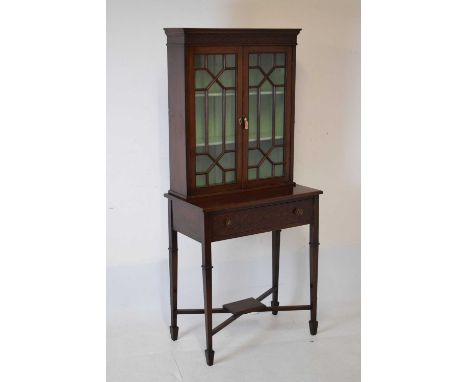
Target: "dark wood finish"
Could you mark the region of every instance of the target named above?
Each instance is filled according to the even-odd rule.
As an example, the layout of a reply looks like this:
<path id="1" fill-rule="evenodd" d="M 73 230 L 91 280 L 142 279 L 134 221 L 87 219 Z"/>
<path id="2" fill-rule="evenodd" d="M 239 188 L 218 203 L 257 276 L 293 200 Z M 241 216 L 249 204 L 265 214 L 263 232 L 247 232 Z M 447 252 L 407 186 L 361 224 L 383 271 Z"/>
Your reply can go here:
<path id="1" fill-rule="evenodd" d="M 265 312 L 269 311 L 273 312 L 284 311 L 310 310 L 311 305 L 292 305 L 284 306 L 268 307 L 264 305 L 264 306 L 255 310 L 255 312 Z M 212 334 L 214 335 L 220 331 L 234 321 L 243 315 L 245 313 L 237 313 L 239 314 L 234 314 L 213 329 Z"/>
<path id="2" fill-rule="evenodd" d="M 243 192 L 251 188 L 266 187 L 279 189 L 293 183 L 293 142 L 295 71 L 295 50 L 300 29 L 220 29 L 166 28 L 168 56 L 169 122 L 170 126 L 169 143 L 171 174 L 171 193 L 185 199 L 201 195 L 212 195 L 230 191 Z M 286 53 L 285 94 L 284 153 L 283 176 L 265 179 L 249 180 L 247 175 L 248 139 L 248 130 L 244 130 L 241 126 L 236 126 L 236 182 L 232 184 L 213 185 L 206 187 L 196 187 L 195 152 L 196 131 L 195 127 L 194 54 L 237 54 L 237 71 L 236 90 L 237 94 L 236 111 L 236 121 L 240 118 L 248 115 L 248 56 L 249 52 L 268 53 Z"/>
<path id="3" fill-rule="evenodd" d="M 265 232 L 307 224 L 310 222 L 313 212 L 313 205 L 312 200 L 301 200 L 286 203 L 260 207 L 246 208 L 241 210 L 209 214 L 208 218 L 212 236 L 212 241 L 216 241 Z"/>
<path id="4" fill-rule="evenodd" d="M 263 312 L 270 311 L 274 314 L 280 311 L 307 310 L 311 311 L 310 330 L 311 334 L 317 334 L 316 308 L 317 304 L 318 240 L 318 199 L 322 191 L 298 185 L 280 193 L 264 191 L 266 197 L 257 192 L 233 194 L 207 198 L 199 198 L 189 202 L 172 194 L 166 194 L 169 206 L 169 225 L 171 284 L 171 337 L 176 340 L 178 331 L 176 314 L 205 314 L 206 346 L 205 353 L 207 364 L 212 366 L 214 359 L 212 336 L 244 314 L 253 311 Z M 252 304 L 252 298 L 242 302 L 239 307 L 233 308 L 228 304 L 220 308 L 212 308 L 212 266 L 211 243 L 218 240 L 264 232 L 272 230 L 272 287 L 255 300 L 259 302 L 269 295 L 273 294 L 270 308 L 262 304 Z M 300 305 L 279 306 L 278 297 L 280 230 L 284 228 L 310 224 L 310 305 Z M 177 309 L 177 232 L 180 232 L 202 243 L 202 264 L 204 299 L 204 309 Z M 212 313 L 230 313 L 233 315 L 213 329 L 212 325 Z"/>
<path id="5" fill-rule="evenodd" d="M 288 305 L 284 306 L 269 307 L 265 306 L 258 310 L 258 312 L 275 311 L 287 311 L 306 310 L 310 311 L 312 305 Z M 204 309 L 178 309 L 176 314 L 204 314 Z M 226 309 L 222 308 L 213 308 L 212 311 L 213 314 L 218 313 L 225 313 L 223 314 L 230 313 Z M 215 327 L 213 330 L 213 336 L 215 333 Z"/>
<path id="6" fill-rule="evenodd" d="M 234 321 L 245 313 L 233 313 L 231 317 L 227 319 L 213 329 L 213 335 L 215 334 Z M 271 288 L 263 293 L 258 297 L 255 300 L 259 303 L 273 292 Z M 265 311 L 265 309 L 268 309 L 265 305 L 261 304 L 263 306 L 258 306 L 256 310 L 257 311 Z"/>
<path id="7" fill-rule="evenodd" d="M 284 305 L 286 306 L 267 307 L 263 310 L 261 311 L 273 311 L 271 312 L 278 311 L 289 311 L 306 310 L 310 310 L 310 305 Z"/>
<path id="8" fill-rule="evenodd" d="M 237 313 L 239 314 L 234 314 L 230 317 L 217 326 L 213 329 L 213 335 L 214 335 L 223 329 L 231 323 L 237 319 L 242 316 L 242 313 Z"/>
<path id="9" fill-rule="evenodd" d="M 229 303 L 223 305 L 223 308 L 227 310 L 229 313 L 236 314 L 243 314 L 256 311 L 266 306 L 256 299 L 252 297 L 249 298 Z"/>
<path id="10" fill-rule="evenodd" d="M 291 135 L 293 131 L 293 118 L 291 100 L 295 87 L 295 73 L 292 72 L 296 69 L 291 58 L 295 55 L 295 46 L 262 46 L 250 46 L 244 48 L 244 62 L 248 62 L 250 53 L 286 53 L 285 90 L 285 110 L 284 139 L 284 173 L 283 177 L 270 178 L 254 180 L 248 180 L 245 178 L 243 185 L 244 188 L 256 188 L 264 186 L 276 186 L 278 185 L 292 183 L 292 178 L 293 154 L 291 143 Z M 244 163 L 243 173 L 247 175 L 248 150 L 244 147 L 243 153 Z M 245 95 L 243 106 L 244 114 L 248 116 L 249 106 L 249 99 Z M 248 80 L 248 76 L 244 75 L 243 89 L 249 89 Z M 244 139 L 247 139 L 248 131 L 244 131 Z"/>
<path id="11" fill-rule="evenodd" d="M 186 120 L 186 111 L 185 92 L 186 86 L 185 75 L 186 71 L 185 58 L 185 49 L 183 45 L 178 45 L 168 44 L 167 48 L 168 68 L 168 95 L 169 117 L 169 141 L 170 185 L 171 191 L 183 197 L 187 197 L 187 153 L 185 144 L 187 135 Z"/>
<path id="12" fill-rule="evenodd" d="M 310 296 L 311 314 L 311 318 L 309 322 L 310 332 L 312 335 L 316 335 L 318 326 L 317 317 L 317 296 L 318 274 L 318 258 L 319 236 L 319 198 L 315 196 L 314 201 L 314 215 L 312 224 L 310 226 L 309 258 L 310 272 Z"/>
<path id="13" fill-rule="evenodd" d="M 194 66 L 193 59 L 195 54 L 235 54 L 237 58 L 236 73 L 236 86 L 237 90 L 236 99 L 236 116 L 242 115 L 242 104 L 241 83 L 243 76 L 243 63 L 242 50 L 240 47 L 226 46 L 220 46 L 216 47 L 187 47 L 187 67 L 189 75 L 187 79 L 187 104 L 188 134 L 187 141 L 188 145 L 187 149 L 188 155 L 187 160 L 188 174 L 188 191 L 189 195 L 199 195 L 221 193 L 230 190 L 237 190 L 241 188 L 242 166 L 242 156 L 237 154 L 236 166 L 237 170 L 236 183 L 209 186 L 209 187 L 196 188 L 195 169 L 196 150 L 195 149 L 196 136 L 195 131 L 195 101 Z M 243 142 L 242 138 L 243 134 L 243 130 L 237 127 L 236 134 L 236 153 L 242 149 Z"/>
<path id="14" fill-rule="evenodd" d="M 272 289 L 273 291 L 272 296 L 271 307 L 279 307 L 278 296 L 279 271 L 280 246 L 280 236 L 281 230 L 276 230 L 272 232 Z M 277 310 L 272 312 L 273 315 L 277 315 Z"/>
<path id="15" fill-rule="evenodd" d="M 224 29 L 202 28 L 164 28 L 165 32 L 168 37 L 168 44 L 181 44 L 189 46 L 198 46 L 235 45 L 297 45 L 297 36 L 302 29 L 244 29 L 228 28 Z"/>
<path id="16" fill-rule="evenodd" d="M 177 314 L 204 314 L 206 310 L 202 309 L 178 309 L 177 312 Z M 223 308 L 212 308 L 212 313 L 230 313 L 227 311 Z"/>
<path id="17" fill-rule="evenodd" d="M 263 299 L 267 297 L 271 294 L 272 294 L 273 290 L 273 288 L 270 288 L 270 289 L 264 292 L 263 294 L 256 298 L 258 301 L 262 301 Z"/>
<path id="18" fill-rule="evenodd" d="M 169 192 L 165 195 L 168 200 L 169 253 L 171 322 L 170 327 L 171 339 L 176 340 L 178 336 L 177 314 L 203 314 L 205 318 L 206 347 L 205 354 L 207 365 L 212 366 L 214 361 L 213 335 L 243 315 L 252 312 L 271 312 L 275 315 L 280 311 L 309 310 L 310 314 L 309 328 L 312 335 L 317 333 L 318 226 L 319 218 L 319 196 L 323 191 L 298 185 L 293 182 L 294 134 L 294 103 L 297 36 L 301 29 L 219 29 L 167 28 L 169 108 L 169 153 L 171 178 Z M 249 115 L 249 85 L 248 81 L 249 53 L 285 53 L 286 61 L 278 61 L 276 54 L 270 71 L 261 71 L 265 82 L 276 67 L 285 68 L 284 99 L 284 126 L 282 142 L 271 139 L 276 148 L 284 145 L 283 160 L 283 176 L 275 178 L 248 180 L 248 158 L 249 136 L 244 124 L 236 125 L 236 146 L 226 149 L 226 119 L 222 123 L 221 152 L 231 151 L 236 154 L 236 175 L 234 183 L 196 187 L 196 163 L 195 66 L 195 54 L 236 54 L 236 90 L 235 119 Z M 250 298 L 226 304 L 219 308 L 212 308 L 212 259 L 211 244 L 215 241 L 272 231 L 272 287 L 256 298 Z M 278 301 L 279 285 L 280 233 L 282 229 L 309 224 L 310 303 L 306 305 L 292 305 L 280 306 Z M 204 308 L 177 309 L 178 250 L 177 239 L 179 232 L 201 243 Z M 211 77 L 211 83 L 217 81 L 223 70 L 231 70 L 226 57 L 219 72 L 214 76 L 206 65 L 200 64 Z M 228 318 L 213 328 L 212 314 L 231 314 Z M 271 306 L 264 305 L 261 301 L 272 294 Z M 234 90 L 234 84 L 221 84 L 223 90 Z M 197 175 L 204 176 L 209 172 L 200 168 Z M 258 170 L 262 160 L 249 166 Z M 208 150 L 207 144 L 199 146 L 199 152 Z M 272 136 L 275 137 L 276 122 L 272 122 Z M 221 164 L 222 180 L 226 178 L 226 171 Z M 210 85 L 200 85 L 200 91 L 205 92 Z M 211 167 L 216 165 L 218 159 L 212 157 Z M 267 156 L 269 150 L 266 145 L 262 155 Z M 221 108 L 225 116 L 226 103 Z"/>
<path id="19" fill-rule="evenodd" d="M 203 279 L 204 301 L 205 326 L 206 336 L 206 348 L 205 353 L 206 357 L 206 361 L 209 366 L 213 365 L 214 354 L 212 340 L 213 333 L 212 332 L 212 270 L 211 243 L 207 240 L 205 240 L 202 245 L 202 267 Z"/>
<path id="20" fill-rule="evenodd" d="M 299 185 L 289 186 L 279 191 L 277 189 L 265 188 L 253 189 L 246 192 L 230 193 L 214 195 L 209 197 L 201 197 L 188 200 L 184 200 L 170 193 L 164 195 L 173 201 L 177 200 L 182 204 L 197 207 L 205 213 L 229 211 L 233 211 L 251 207 L 257 207 L 310 199 L 311 200 L 314 196 L 322 194 L 323 191 Z"/>
<path id="21" fill-rule="evenodd" d="M 172 217 L 172 201 L 169 200 L 168 206 L 169 236 L 169 258 L 170 280 L 170 294 L 171 316 L 171 325 L 170 327 L 171 337 L 173 341 L 177 340 L 178 336 L 177 315 L 177 288 L 178 266 L 178 253 L 177 232 L 173 230 Z"/>
<path id="22" fill-rule="evenodd" d="M 193 239 L 202 242 L 204 237 L 204 217 L 203 210 L 196 206 L 176 197 L 168 199 L 172 202 L 173 218 L 173 222 L 172 222 L 174 230 L 183 233 Z"/>

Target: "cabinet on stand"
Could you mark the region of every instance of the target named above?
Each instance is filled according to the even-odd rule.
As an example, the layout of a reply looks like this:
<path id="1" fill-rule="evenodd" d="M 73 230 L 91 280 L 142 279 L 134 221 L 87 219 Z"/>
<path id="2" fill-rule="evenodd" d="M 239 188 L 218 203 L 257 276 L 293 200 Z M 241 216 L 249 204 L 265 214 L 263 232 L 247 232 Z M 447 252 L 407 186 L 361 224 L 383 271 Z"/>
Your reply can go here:
<path id="1" fill-rule="evenodd" d="M 295 184 L 293 179 L 295 54 L 299 29 L 217 29 L 167 28 L 169 116 L 170 190 L 165 195 L 168 199 L 169 249 L 171 316 L 170 334 L 174 341 L 178 336 L 177 315 L 182 314 L 203 314 L 205 318 L 206 344 L 205 356 L 208 366 L 214 363 L 213 336 L 240 316 L 251 312 L 270 311 L 275 315 L 280 311 L 310 310 L 309 331 L 314 336 L 317 332 L 317 300 L 319 196 L 323 191 Z M 212 306 L 212 242 L 272 231 L 272 287 L 260 295 L 225 304 L 217 309 Z M 310 301 L 303 305 L 280 305 L 278 298 L 280 235 L 281 229 L 309 224 Z M 178 308 L 177 300 L 178 252 L 177 239 L 179 232 L 201 243 L 201 258 L 204 300 L 204 307 L 197 309 Z M 212 314 L 229 313 L 230 317 L 216 327 L 212 326 Z M 270 295 L 272 299 L 268 306 L 261 302 Z"/>

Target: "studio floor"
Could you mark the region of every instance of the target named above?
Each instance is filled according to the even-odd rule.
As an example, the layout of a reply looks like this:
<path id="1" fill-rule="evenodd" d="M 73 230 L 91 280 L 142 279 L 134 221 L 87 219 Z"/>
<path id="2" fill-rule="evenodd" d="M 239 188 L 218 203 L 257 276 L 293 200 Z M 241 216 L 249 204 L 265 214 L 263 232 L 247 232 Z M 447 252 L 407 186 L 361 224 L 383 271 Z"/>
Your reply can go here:
<path id="1" fill-rule="evenodd" d="M 307 311 L 286 311 L 274 316 L 269 312 L 253 313 L 243 316 L 214 336 L 215 361 L 212 367 L 206 366 L 204 353 L 205 343 L 203 315 L 188 315 L 178 316 L 179 338 L 174 342 L 170 339 L 169 328 L 168 300 L 165 274 L 167 270 L 167 262 L 141 265 L 110 267 L 107 272 L 108 293 L 107 324 L 107 382 L 192 381 L 289 381 L 356 382 L 360 380 L 360 315 L 359 280 L 346 278 L 359 278 L 359 262 L 354 263 L 348 259 L 359 258 L 359 253 L 339 253 L 330 251 L 327 258 L 323 253 L 321 260 L 323 294 L 319 290 L 318 313 L 319 327 L 317 336 L 310 336 L 308 324 L 309 316 Z M 306 273 L 301 272 L 296 279 L 281 283 L 281 272 L 279 301 L 284 304 L 307 303 L 307 288 L 297 289 L 296 283 L 307 284 Z M 196 308 L 201 302 L 201 274 L 200 285 L 190 286 L 190 279 L 180 282 L 179 289 L 184 288 L 179 300 L 179 307 Z M 271 286 L 259 284 L 235 290 L 239 298 L 258 295 Z M 334 277 L 327 277 L 327 269 L 342 256 L 349 261 L 342 261 L 343 269 L 335 269 Z M 214 326 L 227 318 L 227 314 L 214 314 Z M 196 305 L 188 306 L 186 301 L 198 300 Z M 214 306 L 222 306 L 216 301 L 218 297 L 214 295 Z M 269 305 L 270 295 L 263 302 Z M 197 298 L 190 298 L 191 293 L 196 294 Z"/>

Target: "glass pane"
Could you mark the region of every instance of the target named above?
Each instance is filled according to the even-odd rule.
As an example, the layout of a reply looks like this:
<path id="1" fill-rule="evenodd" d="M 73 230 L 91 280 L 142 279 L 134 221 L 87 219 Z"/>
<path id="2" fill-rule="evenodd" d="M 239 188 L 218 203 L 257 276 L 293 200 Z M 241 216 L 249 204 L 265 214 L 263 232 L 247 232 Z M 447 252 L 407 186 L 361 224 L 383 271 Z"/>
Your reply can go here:
<path id="1" fill-rule="evenodd" d="M 260 70 L 258 69 L 249 69 L 249 86 L 257 86 L 261 81 L 264 77 Z"/>
<path id="2" fill-rule="evenodd" d="M 235 85 L 235 70 L 226 70 L 220 75 L 219 80 L 221 82 L 222 87 L 234 87 Z"/>
<path id="3" fill-rule="evenodd" d="M 258 62 L 258 58 L 257 54 L 249 54 L 249 66 L 257 66 Z"/>
<path id="4" fill-rule="evenodd" d="M 212 160 L 206 155 L 197 155 L 196 158 L 196 171 L 197 173 L 202 172 L 206 172 L 206 171 L 212 163 Z"/>
<path id="5" fill-rule="evenodd" d="M 225 153 L 219 161 L 218 163 L 226 170 L 235 168 L 235 153 L 233 152 L 229 152 L 231 153 Z"/>
<path id="6" fill-rule="evenodd" d="M 212 74 L 216 76 L 220 71 L 223 67 L 223 55 L 207 55 L 207 59 L 208 63 L 207 67 Z"/>
<path id="7" fill-rule="evenodd" d="M 232 142 L 226 141 L 225 148 L 225 150 L 230 150 L 232 151 L 236 149 L 235 144 L 235 142 Z"/>
<path id="8" fill-rule="evenodd" d="M 269 156 L 273 163 L 282 163 L 283 161 L 283 154 L 284 148 L 282 147 L 276 147 L 270 152 Z"/>
<path id="9" fill-rule="evenodd" d="M 201 187 L 206 186 L 206 175 L 197 175 L 196 178 L 196 185 L 197 187 Z"/>
<path id="10" fill-rule="evenodd" d="M 205 66 L 205 55 L 195 55 L 195 57 L 194 64 L 195 68 L 204 68 Z"/>
<path id="11" fill-rule="evenodd" d="M 223 172 L 216 164 L 211 170 L 208 175 L 208 179 L 209 185 L 223 184 Z"/>
<path id="12" fill-rule="evenodd" d="M 230 67 L 234 68 L 235 66 L 235 55 L 233 54 L 229 54 L 225 56 L 226 63 L 226 67 Z"/>
<path id="13" fill-rule="evenodd" d="M 266 160 L 260 165 L 259 172 L 259 177 L 262 178 L 267 178 L 272 177 L 272 167 L 271 163 L 267 160 Z"/>
<path id="14" fill-rule="evenodd" d="M 203 187 L 236 182 L 236 133 L 237 129 L 236 118 L 236 54 L 217 54 L 195 55 L 194 60 L 195 108 L 196 152 L 195 163 L 196 187 Z"/>
<path id="15" fill-rule="evenodd" d="M 285 69 L 283 68 L 275 68 L 272 73 L 271 72 L 270 78 L 275 85 L 284 85 Z"/>
<path id="16" fill-rule="evenodd" d="M 195 79 L 195 88 L 200 89 L 205 89 L 210 83 L 213 79 L 213 78 L 207 71 L 203 70 L 196 70 Z"/>
<path id="17" fill-rule="evenodd" d="M 231 183 L 235 182 L 235 171 L 229 171 L 225 173 L 225 182 L 227 183 Z"/>
<path id="18" fill-rule="evenodd" d="M 275 165 L 274 167 L 275 175 L 273 176 L 280 177 L 278 176 L 283 176 L 283 165 Z"/>
<path id="19" fill-rule="evenodd" d="M 225 140 L 226 150 L 235 150 L 235 141 L 236 119 L 236 101 L 235 90 L 226 90 L 225 94 L 226 98 L 225 121 Z"/>
<path id="20" fill-rule="evenodd" d="M 254 53 L 249 55 L 249 129 L 248 180 L 284 175 L 284 145 L 285 105 L 286 57 L 285 53 Z M 259 66 L 261 70 L 255 67 Z"/>
<path id="21" fill-rule="evenodd" d="M 277 87 L 275 93 L 275 144 L 282 144 L 284 135 L 284 113 L 285 109 L 284 102 L 284 87 Z"/>
<path id="22" fill-rule="evenodd" d="M 273 87 L 269 81 L 265 81 L 260 88 L 260 146 L 265 153 L 266 153 L 272 144 L 272 129 L 273 125 L 272 121 L 273 109 Z"/>
<path id="23" fill-rule="evenodd" d="M 205 152 L 205 111 L 206 99 L 204 91 L 195 91 L 196 126 L 196 152 Z"/>
<path id="24" fill-rule="evenodd" d="M 285 64 L 285 54 L 283 53 L 277 53 L 275 56 L 276 60 L 275 65 L 278 66 L 284 66 Z"/>
<path id="25" fill-rule="evenodd" d="M 249 90 L 249 143 L 249 147 L 257 147 L 257 94 L 257 90 L 258 89 L 254 88 Z"/>
<path id="26" fill-rule="evenodd" d="M 248 163 L 249 166 L 256 166 L 260 161 L 263 157 L 263 155 L 260 151 L 255 149 L 256 150 L 249 150 L 249 154 Z"/>
<path id="27" fill-rule="evenodd" d="M 222 142 L 223 120 L 223 91 L 217 83 L 214 83 L 208 91 L 208 150 L 211 156 L 215 159 L 222 153 Z"/>
<path id="28" fill-rule="evenodd" d="M 264 53 L 266 54 L 260 54 L 260 66 L 266 74 L 267 73 L 272 69 L 274 62 L 274 58 L 273 54 L 269 53 Z"/>

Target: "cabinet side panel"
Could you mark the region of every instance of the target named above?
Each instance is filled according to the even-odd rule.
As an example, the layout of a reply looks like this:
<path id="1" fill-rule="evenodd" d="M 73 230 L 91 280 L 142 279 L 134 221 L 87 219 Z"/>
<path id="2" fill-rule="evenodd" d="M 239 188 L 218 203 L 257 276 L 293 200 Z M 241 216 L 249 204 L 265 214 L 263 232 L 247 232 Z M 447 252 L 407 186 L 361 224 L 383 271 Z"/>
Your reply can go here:
<path id="1" fill-rule="evenodd" d="M 294 180 L 294 141 L 295 119 L 295 107 L 296 69 L 296 46 L 291 46 L 291 69 L 290 98 L 291 102 L 290 111 L 290 118 L 289 127 L 290 125 L 289 138 L 288 152 L 287 154 L 289 158 L 289 179 L 292 183 Z"/>
<path id="2" fill-rule="evenodd" d="M 197 241 L 202 242 L 204 237 L 204 215 L 202 209 L 194 205 L 177 198 L 172 198 L 173 216 L 173 224 L 174 230 L 183 234 Z"/>
<path id="3" fill-rule="evenodd" d="M 181 196 L 187 196 L 187 179 L 186 140 L 185 86 L 185 48 L 183 44 L 168 44 L 167 48 L 168 60 L 168 96 L 169 118 L 169 150 L 170 172 L 170 189 Z"/>

